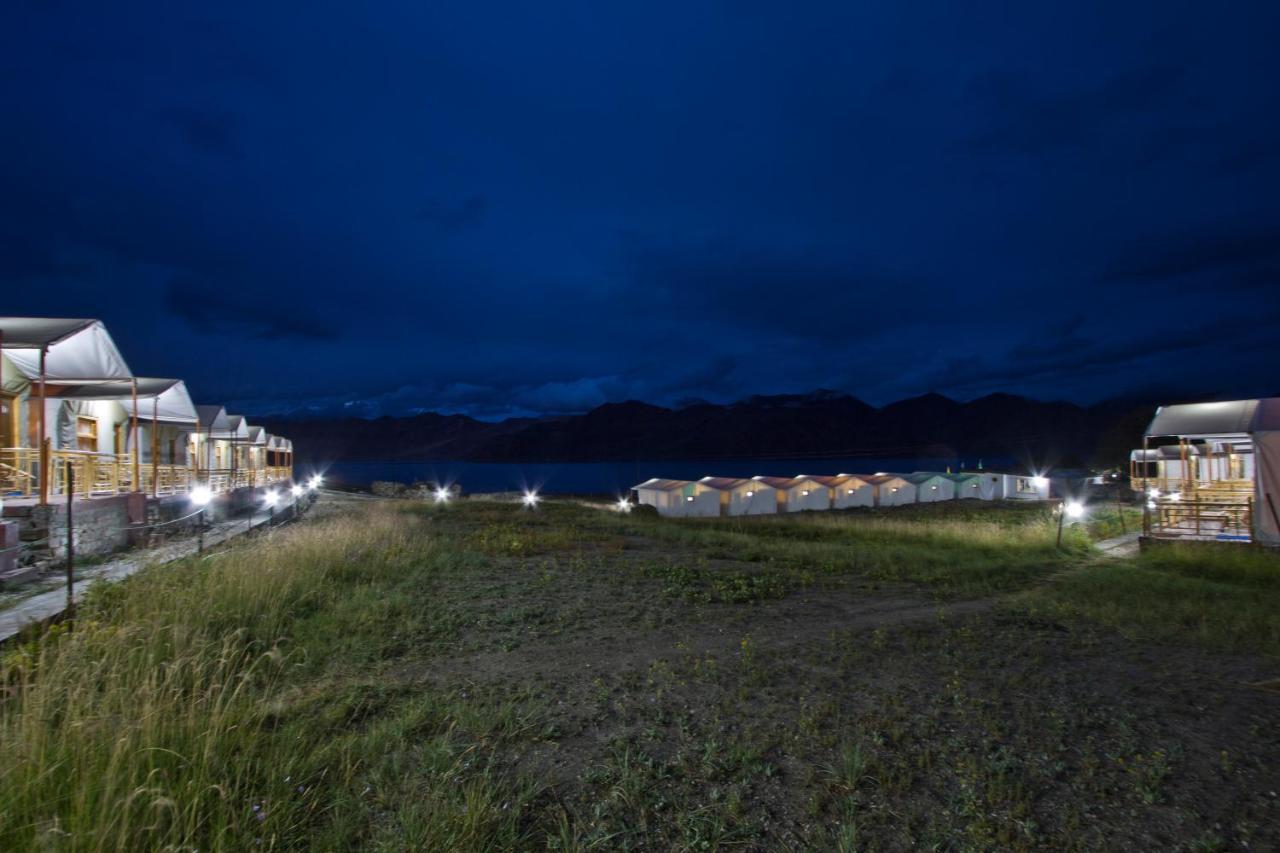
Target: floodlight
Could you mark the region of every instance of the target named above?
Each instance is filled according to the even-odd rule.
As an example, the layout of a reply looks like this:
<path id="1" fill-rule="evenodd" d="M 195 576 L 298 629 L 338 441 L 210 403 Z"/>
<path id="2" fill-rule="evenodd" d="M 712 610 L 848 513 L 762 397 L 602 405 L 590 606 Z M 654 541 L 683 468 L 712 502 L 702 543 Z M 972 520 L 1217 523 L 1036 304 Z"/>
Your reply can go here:
<path id="1" fill-rule="evenodd" d="M 201 485 L 193 488 L 189 495 L 189 499 L 194 506 L 203 507 L 211 501 L 212 497 L 212 491 L 206 486 Z"/>
<path id="2" fill-rule="evenodd" d="M 1084 505 L 1077 501 L 1069 501 L 1064 505 L 1064 509 L 1068 517 L 1075 519 L 1077 519 L 1084 515 Z"/>

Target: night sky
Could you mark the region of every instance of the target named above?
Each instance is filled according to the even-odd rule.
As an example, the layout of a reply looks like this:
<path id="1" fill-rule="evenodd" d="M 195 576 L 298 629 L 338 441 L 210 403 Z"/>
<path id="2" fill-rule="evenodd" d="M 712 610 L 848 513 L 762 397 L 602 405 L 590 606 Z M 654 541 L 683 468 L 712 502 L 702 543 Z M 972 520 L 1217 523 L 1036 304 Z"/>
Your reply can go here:
<path id="1" fill-rule="evenodd" d="M 570 412 L 629 397 L 667 404 L 831 387 L 879 404 L 932 389 L 964 400 L 995 391 L 1085 402 L 1131 393 L 1252 395 L 1280 390 L 1280 3 L 807 4 L 647 3 L 381 3 L 276 5 L 10 2 L 1 16 L 0 313 L 103 318 L 137 374 L 185 377 L 199 402 L 226 402 L 251 414 L 341 409 L 360 415 L 437 410 L 485 417 Z"/>

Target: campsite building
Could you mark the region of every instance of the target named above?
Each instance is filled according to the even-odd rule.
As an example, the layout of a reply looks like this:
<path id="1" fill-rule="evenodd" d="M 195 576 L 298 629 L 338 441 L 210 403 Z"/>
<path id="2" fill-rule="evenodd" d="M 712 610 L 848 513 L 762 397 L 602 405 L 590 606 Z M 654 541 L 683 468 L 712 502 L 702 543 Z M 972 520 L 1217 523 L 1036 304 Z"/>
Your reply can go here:
<path id="1" fill-rule="evenodd" d="M 833 508 L 838 509 L 857 507 L 869 507 L 875 505 L 876 486 L 867 478 L 861 475 L 841 474 L 831 479 L 834 493 Z"/>
<path id="2" fill-rule="evenodd" d="M 779 512 L 786 493 L 780 491 L 775 483 L 790 482 L 784 478 L 762 477 L 744 479 L 740 478 L 706 477 L 698 482 L 703 485 L 719 492 L 721 496 L 722 514 L 734 516 L 772 514 Z"/>
<path id="3" fill-rule="evenodd" d="M 1044 501 L 1049 500 L 1051 492 L 1051 483 L 1049 477 L 1031 474 L 994 474 L 999 480 L 996 497 L 1000 499 L 1016 500 Z"/>
<path id="4" fill-rule="evenodd" d="M 915 472 L 910 474 L 902 475 L 902 478 L 913 484 L 916 492 L 916 502 L 921 503 L 948 501 L 955 498 L 955 482 L 944 474 L 928 472 Z"/>
<path id="5" fill-rule="evenodd" d="M 897 475 L 879 473 L 862 478 L 874 487 L 874 505 L 878 507 L 898 506 L 916 503 L 916 486 L 909 481 Z"/>
<path id="6" fill-rule="evenodd" d="M 141 493 L 153 498 L 187 492 L 204 472 L 225 468 L 230 459 L 230 440 L 207 442 L 210 432 L 181 380 L 135 377 L 105 325 L 100 320 L 0 317 L 0 495 L 11 508 L 31 503 L 46 505 L 72 488 L 77 495 L 94 498 Z M 288 441 L 279 438 L 278 466 L 266 466 L 266 453 L 250 458 L 252 484 L 278 482 L 292 478 L 290 453 L 282 451 Z M 235 486 L 229 479 L 207 483 L 214 492 L 229 490 Z M 227 429 L 230 425 L 219 421 L 217 428 Z"/>
<path id="7" fill-rule="evenodd" d="M 634 487 L 639 504 L 653 506 L 661 515 L 671 517 L 713 517 L 721 515 L 721 503 L 720 492 L 695 481 L 653 478 Z"/>
<path id="8" fill-rule="evenodd" d="M 833 484 L 838 478 L 806 475 L 800 475 L 792 478 L 758 476 L 751 478 L 770 487 L 777 491 L 777 508 L 779 512 L 815 511 L 831 509 L 833 498 Z"/>
<path id="9" fill-rule="evenodd" d="M 1254 541 L 1269 545 L 1280 545 L 1280 397 L 1167 406 L 1159 408 L 1144 434 L 1144 447 L 1135 453 L 1135 465 L 1131 470 L 1131 488 L 1145 494 L 1144 533 L 1147 538 L 1234 541 Z"/>
<path id="10" fill-rule="evenodd" d="M 994 491 L 993 478 L 983 474 L 962 472 L 945 475 L 954 483 L 954 498 L 959 499 L 977 499 L 990 500 Z"/>

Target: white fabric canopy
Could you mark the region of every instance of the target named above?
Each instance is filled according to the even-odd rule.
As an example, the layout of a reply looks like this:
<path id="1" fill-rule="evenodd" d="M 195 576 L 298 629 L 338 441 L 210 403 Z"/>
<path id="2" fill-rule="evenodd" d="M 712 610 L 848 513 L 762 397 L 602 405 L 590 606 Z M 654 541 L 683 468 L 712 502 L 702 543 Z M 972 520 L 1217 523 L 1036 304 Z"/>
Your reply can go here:
<path id="1" fill-rule="evenodd" d="M 30 381 L 39 381 L 41 349 L 46 349 L 45 366 L 45 384 L 58 384 L 129 379 L 133 375 L 103 324 L 98 320 L 0 317 L 0 333 L 4 354 L 15 368 Z"/>
<path id="2" fill-rule="evenodd" d="M 106 400 L 119 402 L 129 415 L 133 415 L 134 383 L 137 383 L 138 415 L 139 420 L 149 421 L 153 419 L 163 422 L 195 425 L 198 421 L 198 414 L 182 380 L 140 377 L 132 381 L 118 381 L 59 386 L 56 399 L 67 400 Z"/>
<path id="3" fill-rule="evenodd" d="M 1249 430 L 1258 400 L 1238 400 L 1234 401 L 1174 405 L 1160 407 L 1144 434 L 1149 437 L 1162 436 L 1205 437 L 1212 436 L 1241 435 Z"/>
<path id="4" fill-rule="evenodd" d="M 1255 541 L 1272 546 L 1280 546 L 1280 398 L 1267 398 L 1258 401 L 1251 428 L 1253 434 L 1255 457 L 1255 484 L 1254 535 Z"/>
<path id="5" fill-rule="evenodd" d="M 199 425 L 202 431 L 226 431 L 229 427 L 227 415 L 224 407 L 215 405 L 196 405 L 199 421 Z"/>

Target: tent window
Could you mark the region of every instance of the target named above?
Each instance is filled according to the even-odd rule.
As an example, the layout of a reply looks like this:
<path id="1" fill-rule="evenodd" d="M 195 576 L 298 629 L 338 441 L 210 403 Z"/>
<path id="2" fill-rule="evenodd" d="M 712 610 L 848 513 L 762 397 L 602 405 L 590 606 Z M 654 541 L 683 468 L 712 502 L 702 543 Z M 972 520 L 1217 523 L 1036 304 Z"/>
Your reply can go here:
<path id="1" fill-rule="evenodd" d="M 1030 479 L 1026 478 L 1016 478 L 1015 488 L 1017 492 L 1027 492 L 1034 491 Z"/>
<path id="2" fill-rule="evenodd" d="M 76 445 L 78 450 L 92 452 L 97 452 L 98 446 L 98 422 L 96 418 L 83 416 L 76 416 Z"/>

